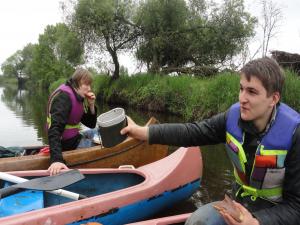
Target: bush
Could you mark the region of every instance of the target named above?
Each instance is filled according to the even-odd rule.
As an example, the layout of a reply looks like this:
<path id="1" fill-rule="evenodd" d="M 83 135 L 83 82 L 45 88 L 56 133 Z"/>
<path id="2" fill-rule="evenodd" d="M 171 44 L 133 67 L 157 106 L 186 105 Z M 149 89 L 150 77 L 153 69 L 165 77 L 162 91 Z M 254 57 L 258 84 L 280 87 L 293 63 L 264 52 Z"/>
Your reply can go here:
<path id="1" fill-rule="evenodd" d="M 285 74 L 286 74 L 285 84 L 283 88 L 282 97 L 282 102 L 286 103 L 287 104 L 299 112 L 300 112 L 300 77 L 294 72 L 287 70 Z"/>
<path id="2" fill-rule="evenodd" d="M 51 93 L 55 90 L 62 84 L 66 82 L 66 79 L 65 78 L 61 78 L 51 84 L 49 88 L 49 92 Z"/>

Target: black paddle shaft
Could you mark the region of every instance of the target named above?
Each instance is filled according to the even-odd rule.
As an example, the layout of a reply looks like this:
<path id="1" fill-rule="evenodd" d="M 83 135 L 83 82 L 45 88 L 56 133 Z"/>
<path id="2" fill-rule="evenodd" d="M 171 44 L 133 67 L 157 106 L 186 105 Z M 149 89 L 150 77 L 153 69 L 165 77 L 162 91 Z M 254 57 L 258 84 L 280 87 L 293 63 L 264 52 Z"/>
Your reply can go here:
<path id="1" fill-rule="evenodd" d="M 0 199 L 10 195 L 14 194 L 23 190 L 24 189 L 40 190 L 45 191 L 50 191 L 60 189 L 83 179 L 85 177 L 77 170 L 72 170 L 53 176 L 49 176 L 45 177 L 37 178 L 30 180 L 4 188 L 0 189 Z"/>
<path id="2" fill-rule="evenodd" d="M 0 199 L 4 198 L 5 197 L 12 195 L 19 192 L 23 191 L 24 189 L 16 187 L 13 186 L 15 185 L 7 187 L 6 188 L 2 188 L 0 191 Z"/>

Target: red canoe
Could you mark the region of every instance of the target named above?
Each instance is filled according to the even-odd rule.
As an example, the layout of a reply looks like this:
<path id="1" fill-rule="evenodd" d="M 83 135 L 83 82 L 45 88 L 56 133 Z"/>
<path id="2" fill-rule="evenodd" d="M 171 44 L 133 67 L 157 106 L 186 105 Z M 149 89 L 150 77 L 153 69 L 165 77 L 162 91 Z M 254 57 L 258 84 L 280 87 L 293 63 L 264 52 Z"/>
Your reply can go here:
<path id="1" fill-rule="evenodd" d="M 202 173 L 202 164 L 201 153 L 198 147 L 180 148 L 170 155 L 160 160 L 135 169 L 128 166 L 117 169 L 81 169 L 80 172 L 85 175 L 84 179 L 63 188 L 63 189 L 83 195 L 88 196 L 88 198 L 79 200 L 73 200 L 46 192 L 38 191 L 26 190 L 1 199 L 0 206 L 0 224 L 10 225 L 31 224 L 29 225 L 51 224 L 59 225 L 60 224 L 86 224 L 90 222 L 96 222 L 107 225 L 121 225 L 143 220 L 152 216 L 162 210 L 188 198 L 198 189 L 201 181 Z M 43 170 L 36 171 L 22 171 L 10 172 L 10 174 L 28 179 L 39 177 L 47 176 L 47 171 Z M 11 185 L 7 182 L 0 182 L 1 185 Z"/>

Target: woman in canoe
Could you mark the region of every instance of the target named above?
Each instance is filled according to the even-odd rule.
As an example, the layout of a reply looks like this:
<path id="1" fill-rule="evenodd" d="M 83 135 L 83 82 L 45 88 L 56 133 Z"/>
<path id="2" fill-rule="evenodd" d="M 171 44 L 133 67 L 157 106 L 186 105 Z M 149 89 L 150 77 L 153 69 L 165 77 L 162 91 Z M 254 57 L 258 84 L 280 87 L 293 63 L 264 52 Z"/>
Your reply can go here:
<path id="1" fill-rule="evenodd" d="M 224 143 L 229 157 L 233 165 L 235 181 L 233 185 L 234 200 L 233 204 L 240 215 L 236 218 L 232 213 L 233 208 L 216 202 L 203 205 L 187 220 L 186 224 L 191 225 L 221 225 L 225 224 L 258 225 L 268 224 L 277 225 L 281 224 L 290 225 L 299 224 L 300 218 L 300 114 L 280 101 L 281 94 L 284 82 L 284 75 L 279 66 L 274 60 L 267 57 L 250 61 L 240 70 L 240 81 L 239 102 L 234 104 L 226 111 L 206 120 L 194 123 L 153 125 L 149 127 L 141 127 L 136 124 L 128 117 L 128 126 L 121 130 L 122 135 L 126 133 L 130 136 L 143 140 L 148 140 L 150 144 L 165 144 L 177 146 L 197 146 Z"/>
<path id="2" fill-rule="evenodd" d="M 67 82 L 59 87 L 50 95 L 47 108 L 47 118 L 48 136 L 50 151 L 50 156 L 51 164 L 48 170 L 52 176 L 58 173 L 63 169 L 68 169 L 64 162 L 62 154 L 62 150 L 69 150 L 79 148 L 92 147 L 94 144 L 93 139 L 96 134 L 97 136 L 97 129 L 90 129 L 80 132 L 80 122 L 89 128 L 95 128 L 97 120 L 97 109 L 95 105 L 95 95 L 91 90 L 92 76 L 90 72 L 82 68 L 78 68 Z"/>

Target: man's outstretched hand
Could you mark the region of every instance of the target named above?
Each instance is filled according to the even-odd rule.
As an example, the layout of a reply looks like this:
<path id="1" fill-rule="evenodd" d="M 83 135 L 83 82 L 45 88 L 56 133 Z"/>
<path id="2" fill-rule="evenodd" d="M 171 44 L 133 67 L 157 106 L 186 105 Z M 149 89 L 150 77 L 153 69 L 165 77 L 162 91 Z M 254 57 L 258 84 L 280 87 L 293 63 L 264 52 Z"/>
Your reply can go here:
<path id="1" fill-rule="evenodd" d="M 126 134 L 131 137 L 140 140 L 147 141 L 148 139 L 148 127 L 146 126 L 143 127 L 136 124 L 131 118 L 127 116 L 127 120 L 128 126 L 127 126 L 120 131 L 122 135 L 124 135 Z"/>

